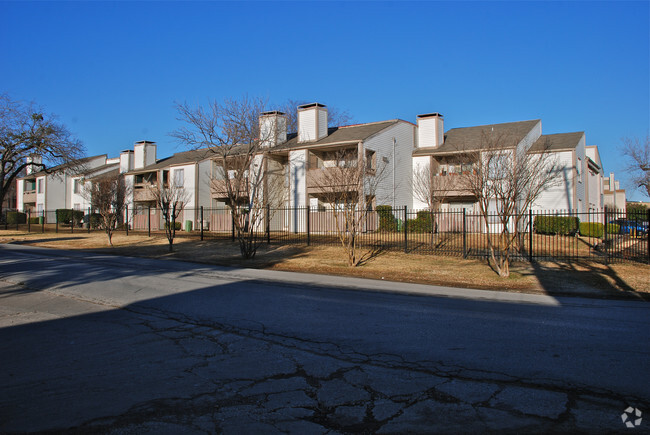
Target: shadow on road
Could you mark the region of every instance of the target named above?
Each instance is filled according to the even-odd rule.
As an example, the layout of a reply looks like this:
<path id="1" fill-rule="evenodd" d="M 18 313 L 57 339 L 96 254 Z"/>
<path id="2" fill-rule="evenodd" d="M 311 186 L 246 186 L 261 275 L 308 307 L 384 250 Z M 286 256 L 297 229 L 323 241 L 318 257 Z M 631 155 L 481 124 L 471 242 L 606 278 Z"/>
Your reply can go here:
<path id="1" fill-rule="evenodd" d="M 377 428 L 422 397 L 449 399 L 431 387 L 459 377 L 495 389 L 518 388 L 526 373 L 544 379 L 540 386 L 526 380 L 533 393 L 543 392 L 554 379 L 566 381 L 569 395 L 584 394 L 586 380 L 644 368 L 644 352 L 623 352 L 627 360 L 602 357 L 602 346 L 620 339 L 621 312 L 595 307 L 547 305 L 388 294 L 331 288 L 328 284 L 287 284 L 195 274 L 204 271 L 234 270 L 178 262 L 50 252 L 47 258 L 24 255 L 13 262 L 11 275 L 26 276 L 24 295 L 14 289 L 0 290 L 3 306 L 10 310 L 13 295 L 51 317 L 14 316 L 21 324 L 0 328 L 0 432 L 63 430 L 76 427 L 80 431 L 108 432 L 148 424 L 177 426 L 150 426 L 149 430 L 175 432 L 187 429 L 215 432 L 237 432 L 273 430 L 264 422 L 302 422 L 299 432 L 352 432 L 361 424 Z M 383 370 L 379 386 L 398 389 L 395 410 L 389 407 L 383 420 L 372 414 L 388 404 L 387 396 L 370 391 L 369 376 Z M 64 289 L 74 284 L 76 298 L 61 298 L 49 307 L 39 289 Z M 591 396 L 611 402 L 618 413 L 624 396 L 609 389 L 588 392 Z M 104 310 L 86 314 L 66 315 L 70 303 Z M 437 412 L 424 422 L 432 428 L 450 415 Z M 626 337 L 644 333 L 645 323 L 632 322 Z M 361 423 L 353 423 L 347 412 L 352 405 L 360 407 Z M 557 428 L 547 419 L 538 420 L 545 432 Z M 2 313 L 0 319 L 11 325 L 11 315 Z M 115 300 L 114 305 L 99 305 L 100 300 Z M 598 324 L 595 331 L 585 318 Z M 588 371 L 581 363 L 588 360 Z"/>

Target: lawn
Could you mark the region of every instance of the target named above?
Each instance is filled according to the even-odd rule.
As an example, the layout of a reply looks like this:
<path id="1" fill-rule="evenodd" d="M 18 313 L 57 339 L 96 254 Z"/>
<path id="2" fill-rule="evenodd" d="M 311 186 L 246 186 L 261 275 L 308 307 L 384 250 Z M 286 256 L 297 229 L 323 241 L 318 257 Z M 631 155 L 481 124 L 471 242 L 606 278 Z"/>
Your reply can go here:
<path id="1" fill-rule="evenodd" d="M 14 243 L 62 249 L 74 249 L 122 255 L 155 258 L 165 258 L 228 266 L 317 273 L 328 275 L 342 275 L 386 280 L 515 292 L 559 294 L 576 294 L 599 297 L 620 297 L 650 300 L 650 266 L 637 263 L 604 264 L 585 261 L 570 263 L 555 262 L 515 263 L 511 269 L 511 277 L 507 279 L 499 278 L 483 260 L 464 260 L 460 258 L 411 253 L 407 254 L 399 251 L 386 251 L 377 253 L 360 267 L 348 268 L 342 249 L 336 246 L 306 246 L 302 244 L 262 244 L 255 259 L 247 260 L 240 258 L 238 244 L 229 240 L 200 240 L 181 237 L 177 238 L 173 253 L 168 252 L 167 239 L 159 235 L 149 237 L 145 234 L 116 234 L 113 239 L 114 247 L 108 247 L 105 234 L 100 232 L 33 233 L 11 230 L 0 230 L 0 243 Z"/>

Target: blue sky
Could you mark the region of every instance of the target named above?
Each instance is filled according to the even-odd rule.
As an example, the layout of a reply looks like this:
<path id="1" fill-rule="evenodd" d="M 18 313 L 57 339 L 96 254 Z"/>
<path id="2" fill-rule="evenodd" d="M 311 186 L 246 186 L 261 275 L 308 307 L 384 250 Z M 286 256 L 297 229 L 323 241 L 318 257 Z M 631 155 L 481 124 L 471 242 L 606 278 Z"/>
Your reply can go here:
<path id="1" fill-rule="evenodd" d="M 650 129 L 650 2 L 635 2 L 123 2 L 0 2 L 0 90 L 17 99 L 34 100 L 56 114 L 85 144 L 90 155 L 106 153 L 113 157 L 140 139 L 157 141 L 159 158 L 184 149 L 167 135 L 181 124 L 177 120 L 173 102 L 205 103 L 210 98 L 261 96 L 276 104 L 291 99 L 319 102 L 349 111 L 358 123 L 398 118 L 414 122 L 418 114 L 436 111 L 445 116 L 445 128 L 541 118 L 544 134 L 585 131 L 588 144 L 599 145 L 606 173 L 613 171 L 625 182 L 625 164 L 620 152 L 620 138 L 628 136 L 644 137 Z M 634 200 L 643 196 L 624 185 Z"/>

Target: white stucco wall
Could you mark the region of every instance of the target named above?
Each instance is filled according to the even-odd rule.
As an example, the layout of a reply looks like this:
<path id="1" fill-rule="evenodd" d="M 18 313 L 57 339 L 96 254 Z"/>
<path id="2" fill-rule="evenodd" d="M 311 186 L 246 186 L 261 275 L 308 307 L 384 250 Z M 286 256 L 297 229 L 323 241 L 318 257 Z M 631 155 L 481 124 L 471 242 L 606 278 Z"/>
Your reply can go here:
<path id="1" fill-rule="evenodd" d="M 412 187 L 417 182 L 415 178 L 415 174 L 419 171 L 429 168 L 431 158 L 428 156 L 418 156 L 413 158 L 413 166 L 412 170 L 413 176 L 411 184 Z M 429 204 L 421 199 L 419 199 L 415 193 L 415 189 L 413 187 L 413 208 L 417 210 L 427 209 Z"/>
<path id="2" fill-rule="evenodd" d="M 308 150 L 298 150 L 289 152 L 289 178 L 290 182 L 289 197 L 289 207 L 293 209 L 291 219 L 291 230 L 305 231 L 305 220 L 301 211 L 296 210 L 297 207 L 307 207 L 307 201 L 306 165 L 308 156 Z"/>
<path id="3" fill-rule="evenodd" d="M 574 199 L 575 172 L 573 166 L 573 151 L 562 151 L 553 153 L 561 169 L 559 177 L 554 185 L 546 189 L 535 202 L 532 209 L 538 211 L 548 211 L 552 210 L 563 211 L 573 210 L 576 206 Z"/>
<path id="4" fill-rule="evenodd" d="M 588 174 L 587 167 L 585 134 L 584 133 L 575 149 L 575 158 L 576 156 L 575 164 L 580 166 L 579 170 L 580 170 L 581 177 L 577 177 L 577 168 L 576 171 L 576 191 L 575 189 L 576 197 L 576 203 L 573 208 L 579 208 L 578 213 L 585 213 L 588 209 L 587 192 Z"/>
<path id="5" fill-rule="evenodd" d="M 192 226 L 193 230 L 197 224 L 196 220 L 198 215 L 197 208 L 197 200 L 196 196 L 197 192 L 196 167 L 195 163 L 189 163 L 189 164 L 173 166 L 169 168 L 169 177 L 170 182 L 176 179 L 176 171 L 183 170 L 183 184 L 186 194 L 185 206 L 177 221 L 181 222 L 181 227 L 183 231 L 185 228 L 185 221 L 192 221 Z"/>

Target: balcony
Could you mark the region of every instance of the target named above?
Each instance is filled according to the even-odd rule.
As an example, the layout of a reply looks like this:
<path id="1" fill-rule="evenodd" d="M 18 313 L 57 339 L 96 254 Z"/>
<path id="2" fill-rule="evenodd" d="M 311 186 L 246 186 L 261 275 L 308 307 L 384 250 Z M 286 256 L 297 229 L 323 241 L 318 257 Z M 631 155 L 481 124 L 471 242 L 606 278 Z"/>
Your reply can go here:
<path id="1" fill-rule="evenodd" d="M 156 185 L 147 183 L 139 183 L 134 185 L 133 192 L 133 202 L 148 202 L 156 200 L 153 191 L 156 187 Z"/>
<path id="2" fill-rule="evenodd" d="M 467 185 L 464 178 L 469 174 L 467 173 L 453 173 L 445 175 L 437 174 L 432 177 L 432 189 L 436 194 L 437 196 L 452 197 L 460 197 L 473 195 L 467 189 Z"/>
<path id="3" fill-rule="evenodd" d="M 357 174 L 352 174 L 348 177 L 346 173 L 339 168 L 321 168 L 319 169 L 311 169 L 307 171 L 307 177 L 306 177 L 308 193 L 313 194 L 317 194 L 326 191 L 330 192 L 334 191 L 345 192 L 356 192 L 359 190 L 359 186 L 356 182 Z"/>
<path id="4" fill-rule="evenodd" d="M 211 179 L 211 192 L 213 198 L 218 199 L 228 198 L 228 192 L 225 180 Z M 244 198 L 248 196 L 248 188 L 247 190 L 248 182 L 247 178 L 243 180 L 243 185 L 240 190 L 238 195 L 240 198 Z M 234 182 L 231 186 L 234 187 Z"/>
<path id="5" fill-rule="evenodd" d="M 36 192 L 36 190 L 32 190 L 28 191 L 23 192 L 23 203 L 36 203 L 37 199 Z"/>

